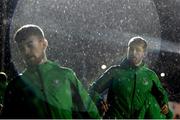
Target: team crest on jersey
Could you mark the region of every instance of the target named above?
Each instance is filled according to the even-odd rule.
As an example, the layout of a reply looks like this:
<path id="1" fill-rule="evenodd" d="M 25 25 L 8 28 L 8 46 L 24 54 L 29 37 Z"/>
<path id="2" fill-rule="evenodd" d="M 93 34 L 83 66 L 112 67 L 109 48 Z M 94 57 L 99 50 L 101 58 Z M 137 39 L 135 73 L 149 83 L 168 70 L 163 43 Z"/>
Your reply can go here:
<path id="1" fill-rule="evenodd" d="M 53 85 L 55 86 L 59 86 L 60 82 L 57 78 L 56 80 L 53 80 Z"/>
<path id="2" fill-rule="evenodd" d="M 144 78 L 143 83 L 144 85 L 148 85 L 148 81 L 145 79 Z"/>

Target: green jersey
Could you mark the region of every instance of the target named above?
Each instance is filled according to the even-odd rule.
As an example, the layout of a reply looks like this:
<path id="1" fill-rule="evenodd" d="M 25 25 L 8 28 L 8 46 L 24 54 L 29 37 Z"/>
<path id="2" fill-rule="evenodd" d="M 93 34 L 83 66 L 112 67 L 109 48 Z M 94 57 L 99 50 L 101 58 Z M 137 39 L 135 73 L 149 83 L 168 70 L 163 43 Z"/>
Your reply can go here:
<path id="1" fill-rule="evenodd" d="M 109 69 L 96 81 L 94 83 L 90 88 L 90 92 L 93 99 L 97 104 L 99 97 L 107 88 L 108 90 L 107 101 L 110 105 L 109 109 L 105 115 L 105 118 L 137 118 L 165 118 L 165 117 L 161 112 L 161 108 L 159 107 L 165 104 L 168 104 L 168 99 L 167 94 L 165 90 L 162 86 L 157 76 L 153 71 L 148 68 L 143 64 L 139 65 L 141 66 L 136 67 L 130 64 L 129 60 L 124 60 L 121 65 L 114 66 Z"/>
<path id="2" fill-rule="evenodd" d="M 6 117 L 17 118 L 61 118 L 65 119 L 78 118 L 99 118 L 98 110 L 86 91 L 72 70 L 68 68 L 58 66 L 55 62 L 47 61 L 46 63 L 38 65 L 32 68 L 28 68 L 24 71 L 20 77 L 13 81 L 9 84 L 6 92 L 4 104 L 4 108 L 2 116 Z"/>

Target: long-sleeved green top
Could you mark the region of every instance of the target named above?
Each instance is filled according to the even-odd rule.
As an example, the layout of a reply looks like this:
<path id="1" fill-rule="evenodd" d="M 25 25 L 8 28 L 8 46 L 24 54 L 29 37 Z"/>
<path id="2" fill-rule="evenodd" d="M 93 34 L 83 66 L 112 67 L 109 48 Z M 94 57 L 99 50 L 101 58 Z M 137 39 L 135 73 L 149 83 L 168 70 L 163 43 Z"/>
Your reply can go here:
<path id="1" fill-rule="evenodd" d="M 120 64 L 122 65 L 116 65 L 111 67 L 95 81 L 89 89 L 92 99 L 97 103 L 99 99 L 101 94 L 106 90 L 108 89 L 107 101 L 110 105 L 109 109 L 105 115 L 105 118 L 138 118 L 165 118 L 165 116 L 159 112 L 161 112 L 160 106 L 165 105 L 163 104 L 168 104 L 168 98 L 167 94 L 165 90 L 162 86 L 160 81 L 155 73 L 144 65 L 143 62 L 140 66 L 136 67 L 130 64 L 130 62 L 126 59 Z"/>
<path id="2" fill-rule="evenodd" d="M 27 68 L 17 79 L 12 81 L 8 86 L 5 94 L 4 107 L 2 117 L 11 118 L 61 118 L 65 119 L 78 118 L 99 118 L 99 114 L 97 109 L 94 103 L 78 79 L 73 71 L 69 68 L 61 67 L 55 63 L 48 60 L 46 63 L 38 65 L 32 68 Z"/>

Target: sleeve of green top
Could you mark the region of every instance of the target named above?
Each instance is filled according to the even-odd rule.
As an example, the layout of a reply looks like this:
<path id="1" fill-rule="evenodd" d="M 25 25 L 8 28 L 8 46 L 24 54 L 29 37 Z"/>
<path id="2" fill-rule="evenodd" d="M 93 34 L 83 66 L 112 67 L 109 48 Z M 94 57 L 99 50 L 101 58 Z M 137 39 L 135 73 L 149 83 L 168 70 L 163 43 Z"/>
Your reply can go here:
<path id="1" fill-rule="evenodd" d="M 89 90 L 90 95 L 94 102 L 97 104 L 101 98 L 100 94 L 101 96 L 101 92 L 102 93 L 107 89 L 110 87 L 112 81 L 112 77 L 113 69 L 112 67 L 107 70 L 94 82 L 93 83 L 90 87 Z"/>
<path id="2" fill-rule="evenodd" d="M 154 73 L 153 78 L 153 85 L 152 92 L 156 99 L 160 105 L 161 107 L 165 104 L 169 105 L 168 104 L 168 95 L 166 91 L 163 87 L 157 75 Z M 169 113 L 167 114 L 166 115 L 167 118 L 169 119 L 173 117 L 173 115 L 172 111 L 169 110 Z"/>
<path id="3" fill-rule="evenodd" d="M 78 79 L 73 71 L 71 71 L 72 84 L 72 88 L 74 91 L 75 92 L 74 95 L 72 95 L 74 103 L 74 105 L 73 105 L 75 109 L 81 113 L 83 113 L 83 117 L 81 118 L 100 118 L 98 111 L 95 104 L 94 103 L 90 97 L 88 93 L 82 85 L 80 81 Z"/>
<path id="4" fill-rule="evenodd" d="M 155 96 L 158 101 L 160 105 L 161 106 L 168 103 L 168 95 L 166 91 L 163 87 L 159 79 L 155 73 L 154 73 L 152 77 L 153 77 L 153 86 L 152 91 L 154 96 L 155 94 Z"/>

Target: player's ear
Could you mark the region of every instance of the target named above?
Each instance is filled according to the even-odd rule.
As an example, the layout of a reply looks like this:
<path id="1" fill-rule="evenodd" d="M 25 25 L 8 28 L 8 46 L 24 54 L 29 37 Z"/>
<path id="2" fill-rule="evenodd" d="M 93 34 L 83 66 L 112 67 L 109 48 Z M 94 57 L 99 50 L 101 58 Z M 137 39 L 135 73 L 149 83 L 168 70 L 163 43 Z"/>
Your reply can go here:
<path id="1" fill-rule="evenodd" d="M 44 38 L 43 43 L 44 48 L 46 49 L 48 46 L 48 42 L 46 38 Z"/>

